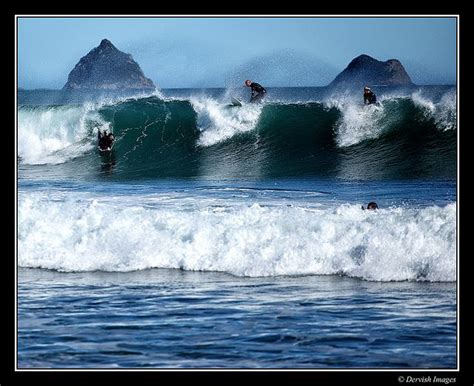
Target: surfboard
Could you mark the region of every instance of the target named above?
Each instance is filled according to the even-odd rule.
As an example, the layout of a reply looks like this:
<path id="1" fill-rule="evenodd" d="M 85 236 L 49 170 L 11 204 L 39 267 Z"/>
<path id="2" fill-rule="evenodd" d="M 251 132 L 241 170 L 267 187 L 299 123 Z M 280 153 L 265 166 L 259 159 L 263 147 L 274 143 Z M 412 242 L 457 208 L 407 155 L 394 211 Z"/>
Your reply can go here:
<path id="1" fill-rule="evenodd" d="M 374 106 L 378 107 L 381 106 L 381 103 L 377 101 L 378 102 L 367 104 L 363 103 L 365 104 L 363 106 L 365 107 Z"/>
<path id="2" fill-rule="evenodd" d="M 238 99 L 235 97 L 231 97 L 231 101 L 233 106 L 242 106 L 242 102 Z"/>

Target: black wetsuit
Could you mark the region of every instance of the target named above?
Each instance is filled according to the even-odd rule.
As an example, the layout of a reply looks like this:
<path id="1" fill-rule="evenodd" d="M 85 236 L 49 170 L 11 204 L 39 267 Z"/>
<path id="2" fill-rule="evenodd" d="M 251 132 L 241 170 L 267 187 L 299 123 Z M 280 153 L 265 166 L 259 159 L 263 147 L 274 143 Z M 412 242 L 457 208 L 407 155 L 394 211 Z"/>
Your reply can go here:
<path id="1" fill-rule="evenodd" d="M 375 104 L 376 102 L 376 95 L 371 91 L 367 91 L 365 92 L 364 93 L 364 104 Z"/>
<path id="2" fill-rule="evenodd" d="M 105 130 L 103 134 L 99 129 L 98 134 L 98 145 L 101 150 L 105 150 L 108 148 L 110 148 L 113 142 L 113 139 L 110 138 L 110 133 L 108 134 L 106 134 Z"/>
<path id="3" fill-rule="evenodd" d="M 261 101 L 265 95 L 267 91 L 264 87 L 257 83 L 253 82 L 254 83 L 251 83 L 249 87 L 250 87 L 252 92 L 251 96 L 250 103 L 253 103 Z"/>

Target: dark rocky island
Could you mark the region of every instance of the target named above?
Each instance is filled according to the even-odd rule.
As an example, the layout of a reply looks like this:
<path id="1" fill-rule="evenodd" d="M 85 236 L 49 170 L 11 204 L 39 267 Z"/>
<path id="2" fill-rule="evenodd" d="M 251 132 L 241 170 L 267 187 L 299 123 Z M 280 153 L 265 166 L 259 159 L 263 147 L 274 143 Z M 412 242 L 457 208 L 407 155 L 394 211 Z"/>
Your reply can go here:
<path id="1" fill-rule="evenodd" d="M 146 78 L 138 63 L 133 60 L 132 56 L 119 50 L 107 39 L 103 39 L 98 47 L 94 48 L 85 56 L 81 58 L 69 75 L 68 80 L 62 90 L 118 90 L 139 89 L 143 90 L 156 89 L 152 79 Z"/>
<path id="2" fill-rule="evenodd" d="M 365 85 L 372 86 L 410 86 L 414 84 L 398 59 L 391 59 L 384 62 L 375 59 L 367 55 L 360 55 L 351 61 L 347 67 L 329 84 L 329 87 L 334 87 L 338 88 L 343 87 L 350 88 L 357 87 L 359 88 Z"/>

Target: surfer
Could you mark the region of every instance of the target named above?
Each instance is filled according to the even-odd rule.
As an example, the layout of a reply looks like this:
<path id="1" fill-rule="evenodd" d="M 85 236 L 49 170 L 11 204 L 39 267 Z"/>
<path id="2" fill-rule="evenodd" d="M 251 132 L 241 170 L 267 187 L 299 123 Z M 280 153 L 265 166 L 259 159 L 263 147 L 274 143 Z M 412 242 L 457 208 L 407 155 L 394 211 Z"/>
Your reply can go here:
<path id="1" fill-rule="evenodd" d="M 366 209 L 362 205 L 362 209 L 373 210 L 379 209 L 378 208 L 378 206 L 376 202 L 369 202 Z"/>
<path id="2" fill-rule="evenodd" d="M 256 103 L 261 101 L 264 97 L 267 92 L 265 88 L 259 84 L 251 81 L 252 80 L 246 80 L 245 82 L 245 86 L 251 88 L 251 96 L 250 103 Z"/>
<path id="3" fill-rule="evenodd" d="M 376 102 L 376 96 L 374 92 L 367 86 L 365 86 L 364 89 L 364 104 L 375 104 Z"/>
<path id="4" fill-rule="evenodd" d="M 102 150 L 110 150 L 114 141 L 114 137 L 113 133 L 108 133 L 107 135 L 107 130 L 104 130 L 102 133 L 99 129 L 98 132 L 98 145 L 101 151 Z"/>

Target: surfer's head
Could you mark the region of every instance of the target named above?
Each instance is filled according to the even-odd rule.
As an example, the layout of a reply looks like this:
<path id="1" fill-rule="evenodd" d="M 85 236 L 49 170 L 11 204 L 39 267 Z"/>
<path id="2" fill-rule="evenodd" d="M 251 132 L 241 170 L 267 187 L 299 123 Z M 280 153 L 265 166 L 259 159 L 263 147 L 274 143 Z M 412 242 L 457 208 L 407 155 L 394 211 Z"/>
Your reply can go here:
<path id="1" fill-rule="evenodd" d="M 364 91 L 370 91 L 370 88 L 367 86 L 365 86 L 364 89 Z"/>
<path id="2" fill-rule="evenodd" d="M 378 207 L 377 203 L 373 202 L 369 202 L 367 206 L 368 211 L 369 210 L 373 210 L 378 209 Z"/>
<path id="3" fill-rule="evenodd" d="M 246 86 L 249 87 L 251 86 L 252 82 L 251 80 L 246 80 L 245 83 Z"/>

